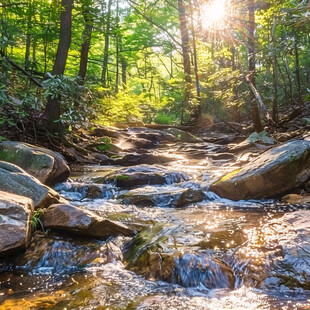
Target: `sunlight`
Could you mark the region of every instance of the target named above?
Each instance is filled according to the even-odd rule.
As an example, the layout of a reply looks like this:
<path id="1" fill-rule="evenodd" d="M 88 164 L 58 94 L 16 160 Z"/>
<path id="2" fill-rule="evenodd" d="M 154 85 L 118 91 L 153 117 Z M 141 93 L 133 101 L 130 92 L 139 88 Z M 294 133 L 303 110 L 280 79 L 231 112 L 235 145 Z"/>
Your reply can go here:
<path id="1" fill-rule="evenodd" d="M 227 16 L 227 0 L 211 0 L 203 5 L 201 10 L 201 14 L 202 26 L 205 30 L 219 30 L 225 28 L 226 25 L 225 20 Z"/>

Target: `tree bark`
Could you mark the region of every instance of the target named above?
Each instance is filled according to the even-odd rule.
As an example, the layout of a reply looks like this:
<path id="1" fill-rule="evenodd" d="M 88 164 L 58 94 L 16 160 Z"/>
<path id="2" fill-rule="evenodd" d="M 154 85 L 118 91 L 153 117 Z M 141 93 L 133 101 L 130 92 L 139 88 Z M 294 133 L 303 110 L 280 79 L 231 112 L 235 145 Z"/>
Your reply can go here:
<path id="1" fill-rule="evenodd" d="M 58 47 L 55 61 L 52 72 L 52 75 L 62 75 L 64 72 L 66 64 L 69 49 L 71 41 L 72 13 L 72 0 L 62 0 L 62 6 L 64 9 L 60 15 L 60 31 Z M 60 117 L 61 113 L 60 102 L 61 98 L 59 96 L 57 99 L 50 96 L 48 99 L 46 108 L 44 112 L 44 118 L 46 119 L 47 127 L 51 132 L 61 133 L 61 127 L 60 122 L 56 122 Z"/>
<path id="2" fill-rule="evenodd" d="M 179 21 L 180 23 L 181 40 L 182 44 L 181 43 L 183 60 L 184 77 L 186 86 L 185 87 L 185 103 L 186 103 L 190 106 L 191 106 L 191 102 L 193 98 L 192 91 L 192 82 L 191 71 L 190 54 L 190 50 L 188 30 L 187 23 L 185 7 L 183 0 L 178 0 Z M 184 109 L 184 104 L 182 104 L 182 110 Z M 184 111 L 182 111 L 182 116 L 183 114 L 184 116 Z"/>
<path id="3" fill-rule="evenodd" d="M 248 51 L 249 73 L 249 80 L 254 86 L 255 84 L 255 70 L 256 66 L 255 57 L 255 40 L 254 36 L 255 30 L 255 1 L 253 0 L 248 0 L 247 4 L 248 6 L 249 19 L 248 36 Z M 252 119 L 254 126 L 254 131 L 259 132 L 263 131 L 263 127 L 261 121 L 259 113 L 258 107 L 253 94 L 252 107 Z"/>
<path id="4" fill-rule="evenodd" d="M 273 72 L 273 83 L 274 93 L 273 104 L 272 115 L 272 119 L 276 124 L 278 121 L 278 82 L 277 63 L 276 46 L 275 29 L 276 31 L 277 21 L 277 17 L 274 17 L 274 21 L 273 26 L 271 32 L 271 40 L 273 51 L 273 58 L 272 62 Z"/>
<path id="5" fill-rule="evenodd" d="M 296 79 L 298 94 L 298 98 L 299 104 L 301 104 L 303 103 L 301 91 L 300 71 L 299 57 L 298 48 L 298 38 L 296 34 L 294 40 L 295 40 L 294 45 L 295 63 L 295 69 Z"/>
<path id="6" fill-rule="evenodd" d="M 108 5 L 107 20 L 105 36 L 104 56 L 103 63 L 101 80 L 103 85 L 103 87 L 107 87 L 107 75 L 108 65 L 109 47 L 109 40 L 111 21 L 111 10 L 112 0 L 109 0 Z"/>
<path id="7" fill-rule="evenodd" d="M 89 10 L 89 7 L 85 7 L 83 10 L 83 14 L 85 25 L 85 26 L 83 34 L 83 43 L 81 48 L 80 63 L 79 71 L 78 75 L 80 80 L 80 84 L 83 85 L 85 81 L 87 71 L 88 59 L 88 55 L 90 47 L 92 33 L 93 25 L 93 18 Z"/>

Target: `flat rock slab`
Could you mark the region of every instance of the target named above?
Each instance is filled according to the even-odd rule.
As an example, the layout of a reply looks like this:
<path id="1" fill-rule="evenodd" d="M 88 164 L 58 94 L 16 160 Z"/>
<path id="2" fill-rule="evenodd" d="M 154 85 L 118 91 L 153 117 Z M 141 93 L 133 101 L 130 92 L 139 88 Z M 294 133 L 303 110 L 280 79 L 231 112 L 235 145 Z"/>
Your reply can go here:
<path id="1" fill-rule="evenodd" d="M 116 236 L 120 235 L 127 236 L 131 236 L 135 234 L 133 230 L 119 222 L 113 221 L 99 217 L 95 213 L 71 205 L 61 204 L 55 204 L 46 209 L 42 218 L 42 222 L 45 228 L 58 230 L 83 236 L 101 239 L 105 239 L 111 236 Z"/>
<path id="2" fill-rule="evenodd" d="M 25 172 L 24 170 L 13 164 L 2 161 L 0 161 L 0 190 L 13 194 L 24 196 L 32 199 L 34 204 L 34 208 L 44 208 L 49 206 L 50 204 L 59 202 L 60 196 L 52 189 L 42 184 L 39 180 Z"/>
<path id="3" fill-rule="evenodd" d="M 175 160 L 175 158 L 161 155 L 151 154 L 145 153 L 147 154 L 129 154 L 119 158 L 112 159 L 112 158 L 105 160 L 101 162 L 101 165 L 113 165 L 128 166 L 132 166 L 144 164 L 152 165 L 159 164 L 164 164 Z"/>
<path id="4" fill-rule="evenodd" d="M 280 196 L 288 191 L 297 187 L 304 183 L 309 179 L 310 173 L 310 142 L 302 140 L 295 140 L 274 148 L 260 155 L 259 157 L 240 168 L 226 175 L 216 182 L 211 185 L 210 190 L 222 197 L 228 198 L 234 200 L 251 199 L 272 198 Z"/>
<path id="5" fill-rule="evenodd" d="M 124 204 L 131 204 L 141 206 L 148 206 L 171 207 L 182 207 L 190 204 L 199 202 L 204 199 L 204 194 L 202 190 L 190 189 L 190 188 L 166 187 L 158 187 L 146 186 L 146 187 L 134 189 L 124 194 L 119 197 Z"/>
<path id="6" fill-rule="evenodd" d="M 70 170 L 64 158 L 59 153 L 43 148 L 20 142 L 6 141 L 0 143 L 0 160 L 1 160 L 15 164 L 25 170 L 26 172 L 35 177 L 44 184 L 49 185 L 53 185 L 59 182 L 63 182 L 67 180 L 70 174 Z"/>
<path id="7" fill-rule="evenodd" d="M 103 177 L 99 177 L 92 180 L 96 183 L 112 183 L 119 187 L 126 188 L 132 188 L 140 186 L 149 185 L 159 185 L 179 183 L 184 181 L 188 181 L 188 177 L 185 173 L 174 171 L 170 171 L 163 167 L 157 166 L 139 165 L 128 168 L 123 168 L 109 174 Z"/>
<path id="8" fill-rule="evenodd" d="M 33 204 L 32 200 L 26 197 L 16 195 L 1 191 L 0 192 L 0 256 L 14 254 L 19 251 L 26 249 L 29 244 L 31 236 L 31 221 L 33 213 Z"/>

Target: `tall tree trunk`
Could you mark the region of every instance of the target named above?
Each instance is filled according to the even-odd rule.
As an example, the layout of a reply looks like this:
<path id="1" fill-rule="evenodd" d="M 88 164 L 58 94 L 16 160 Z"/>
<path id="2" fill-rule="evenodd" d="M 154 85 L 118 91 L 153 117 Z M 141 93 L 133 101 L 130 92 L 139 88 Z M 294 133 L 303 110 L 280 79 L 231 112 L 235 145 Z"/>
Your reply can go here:
<path id="1" fill-rule="evenodd" d="M 279 122 L 278 121 L 278 83 L 277 64 L 276 44 L 275 32 L 277 24 L 277 17 L 274 17 L 274 21 L 273 26 L 271 32 L 271 40 L 273 52 L 273 58 L 272 62 L 273 70 L 273 80 L 274 96 L 273 101 L 272 118 L 275 123 Z"/>
<path id="2" fill-rule="evenodd" d="M 80 84 L 82 85 L 84 84 L 87 71 L 88 59 L 88 55 L 90 47 L 92 33 L 93 25 L 93 18 L 89 10 L 91 8 L 87 7 L 83 7 L 83 14 L 85 25 L 84 31 L 83 34 L 83 43 L 81 48 L 80 63 L 79 71 L 78 75 L 80 80 Z"/>
<path id="3" fill-rule="evenodd" d="M 248 0 L 247 4 L 248 8 L 249 17 L 248 38 L 248 48 L 249 76 L 249 80 L 254 86 L 255 84 L 255 69 L 256 65 L 255 56 L 255 40 L 254 36 L 255 30 L 255 1 L 253 0 Z M 263 131 L 263 129 L 260 117 L 257 103 L 255 98 L 253 95 L 252 100 L 252 113 L 251 111 L 254 127 L 255 132 L 259 132 Z"/>
<path id="4" fill-rule="evenodd" d="M 111 23 L 111 12 L 112 0 L 109 0 L 108 5 L 107 20 L 105 36 L 105 43 L 104 52 L 103 63 L 101 79 L 103 86 L 103 87 L 107 87 L 107 74 L 108 66 L 109 46 L 109 39 Z"/>
<path id="5" fill-rule="evenodd" d="M 62 75 L 64 72 L 66 64 L 69 49 L 71 41 L 72 13 L 72 0 L 62 0 L 62 6 L 64 9 L 60 15 L 60 31 L 58 47 L 56 57 L 52 71 L 52 75 Z M 44 114 L 49 130 L 59 133 L 61 132 L 61 128 L 60 123 L 55 121 L 59 120 L 61 114 L 60 107 L 60 102 L 61 98 L 52 98 L 51 95 L 48 99 L 47 105 Z"/>
<path id="6" fill-rule="evenodd" d="M 32 9 L 32 0 L 28 1 L 28 9 L 27 16 L 28 14 L 27 21 L 27 31 L 26 40 L 25 59 L 25 68 L 26 72 L 29 68 L 30 64 L 30 57 L 31 41 L 31 37 L 32 19 L 33 14 Z"/>
<path id="7" fill-rule="evenodd" d="M 296 79 L 298 94 L 298 98 L 299 104 L 301 104 L 303 103 L 301 89 L 300 72 L 299 56 L 298 49 L 298 37 L 299 36 L 295 35 L 294 41 L 294 45 L 295 63 L 295 69 Z"/>
<path id="8" fill-rule="evenodd" d="M 116 58 L 116 70 L 115 87 L 115 93 L 117 94 L 119 91 L 119 61 L 120 53 L 119 48 L 120 44 L 119 31 L 119 0 L 116 0 L 116 15 L 117 13 L 116 20 Z"/>
<path id="9" fill-rule="evenodd" d="M 183 63 L 185 83 L 186 84 L 185 91 L 185 102 L 183 103 L 188 103 L 188 105 L 191 105 L 191 102 L 193 98 L 192 93 L 192 82 L 191 73 L 190 54 L 190 50 L 188 30 L 187 24 L 186 13 L 184 4 L 183 0 L 178 0 L 178 7 L 179 15 L 180 29 L 181 35 Z M 182 110 L 184 109 L 184 104 L 182 104 Z M 184 111 L 182 111 L 182 116 L 183 114 L 184 116 Z"/>

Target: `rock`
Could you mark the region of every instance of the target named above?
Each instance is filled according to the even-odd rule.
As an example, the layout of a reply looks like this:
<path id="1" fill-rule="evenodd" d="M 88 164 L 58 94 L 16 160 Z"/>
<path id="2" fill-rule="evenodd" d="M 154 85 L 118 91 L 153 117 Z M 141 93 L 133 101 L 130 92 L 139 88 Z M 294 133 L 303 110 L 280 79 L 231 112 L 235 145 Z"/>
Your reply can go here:
<path id="1" fill-rule="evenodd" d="M 253 259 L 248 267 L 248 271 L 250 278 L 254 278 L 255 282 L 259 281 L 259 287 L 278 288 L 282 285 L 292 288 L 299 288 L 310 289 L 310 241 L 310 210 L 303 210 L 287 214 L 282 217 L 270 221 L 261 227 L 258 233 L 263 238 L 254 238 L 249 242 L 248 246 L 239 250 L 237 254 L 245 259 Z"/>
<path id="2" fill-rule="evenodd" d="M 42 218 L 42 222 L 45 228 L 59 230 L 87 237 L 102 239 L 108 238 L 110 236 L 115 236 L 119 235 L 130 236 L 134 235 L 134 231 L 121 223 L 102 218 L 90 211 L 81 209 L 72 205 L 58 204 L 54 204 L 44 211 L 44 214 Z"/>
<path id="3" fill-rule="evenodd" d="M 177 140 L 175 136 L 170 133 L 168 133 L 164 131 L 146 128 L 143 128 L 137 127 L 135 128 L 129 128 L 128 131 L 131 134 L 132 138 L 140 138 L 145 139 L 157 144 L 166 143 L 176 142 Z"/>
<path id="4" fill-rule="evenodd" d="M 199 202 L 204 199 L 204 194 L 202 190 L 190 189 L 190 188 L 166 187 L 156 187 L 146 186 L 146 187 L 134 189 L 120 196 L 122 203 L 143 206 L 148 206 L 171 207 L 182 207 L 189 204 Z"/>
<path id="5" fill-rule="evenodd" d="M 310 142 L 301 140 L 295 140 L 274 148 L 262 154 L 254 160 L 240 168 L 226 175 L 216 182 L 211 185 L 210 190 L 222 197 L 228 198 L 234 200 L 250 199 L 271 198 L 284 194 L 288 191 L 297 187 L 306 182 L 310 175 Z"/>
<path id="6" fill-rule="evenodd" d="M 93 180 L 96 183 L 112 183 L 119 187 L 127 188 L 131 188 L 146 185 L 158 185 L 171 184 L 178 183 L 184 181 L 188 181 L 187 174 L 174 171 L 169 171 L 165 168 L 159 167 L 154 167 L 146 165 L 139 165 L 131 168 L 126 168 L 118 170 L 107 175 Z"/>
<path id="7" fill-rule="evenodd" d="M 19 251 L 27 248 L 29 244 L 31 236 L 31 221 L 33 214 L 33 204 L 32 200 L 26 197 L 10 194 L 6 192 L 0 191 L 0 256 L 9 255 Z"/>
<path id="8" fill-rule="evenodd" d="M 0 189 L 6 192 L 23 196 L 33 199 L 35 209 L 48 207 L 50 204 L 58 202 L 60 198 L 59 194 L 50 188 L 44 185 L 38 180 L 34 177 L 25 172 L 24 170 L 13 164 L 1 161 L 0 162 Z"/>
<path id="9" fill-rule="evenodd" d="M 132 166 L 144 164 L 152 165 L 157 164 L 162 164 L 170 162 L 175 160 L 175 158 L 161 155 L 149 154 L 129 154 L 119 158 L 113 159 L 111 158 L 107 160 L 102 161 L 100 165 L 113 165 L 128 166 Z"/>
<path id="10" fill-rule="evenodd" d="M 66 273 L 70 269 L 83 269 L 84 266 L 97 266 L 105 263 L 122 260 L 122 253 L 120 247 L 117 246 L 117 238 L 113 240 L 105 242 L 93 239 L 79 238 L 73 238 L 66 235 L 43 234 L 42 232 L 36 231 L 33 237 L 30 245 L 25 254 L 21 255 L 18 260 L 14 264 L 17 268 L 32 272 L 43 267 L 61 273 Z"/>
<path id="11" fill-rule="evenodd" d="M 0 143 L 0 160 L 6 161 L 15 164 L 25 170 L 26 172 L 35 177 L 44 184 L 49 185 L 53 185 L 57 183 L 66 181 L 70 174 L 70 170 L 64 159 L 59 153 L 43 148 L 20 142 L 5 141 Z"/>
<path id="12" fill-rule="evenodd" d="M 177 140 L 178 141 L 188 143 L 200 143 L 204 141 L 188 132 L 175 128 L 167 128 L 169 129 L 165 129 L 164 131 L 173 135 Z"/>
<path id="13" fill-rule="evenodd" d="M 113 189 L 111 185 L 100 185 L 84 183 L 68 182 L 66 183 L 58 183 L 54 189 L 60 193 L 64 198 L 70 201 L 80 201 L 87 198 L 91 199 L 108 198 L 113 198 L 115 194 L 115 189 Z"/>
<path id="14" fill-rule="evenodd" d="M 187 252 L 187 249 L 179 248 L 178 239 L 178 227 L 167 227 L 160 225 L 155 226 L 139 233 L 133 239 L 125 248 L 125 258 L 128 263 L 126 267 L 138 274 L 143 276 L 149 280 L 158 281 L 165 281 L 179 284 L 185 287 L 199 287 L 202 285 L 208 289 L 221 288 L 233 288 L 235 281 L 232 269 L 222 261 L 213 257 L 205 252 Z"/>
<path id="15" fill-rule="evenodd" d="M 288 194 L 288 195 L 283 196 L 281 200 L 286 202 L 290 204 L 310 204 L 310 196 L 303 196 L 296 194 Z"/>

